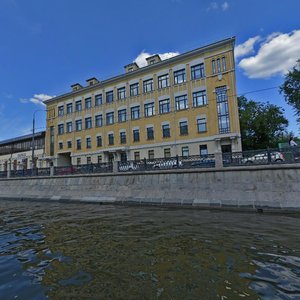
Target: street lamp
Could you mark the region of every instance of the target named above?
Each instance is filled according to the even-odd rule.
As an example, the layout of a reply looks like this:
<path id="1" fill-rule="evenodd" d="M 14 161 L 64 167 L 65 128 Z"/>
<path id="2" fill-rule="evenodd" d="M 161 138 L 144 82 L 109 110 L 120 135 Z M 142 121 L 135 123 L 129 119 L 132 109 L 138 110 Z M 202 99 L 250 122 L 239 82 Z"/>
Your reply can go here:
<path id="1" fill-rule="evenodd" d="M 34 153 L 35 147 L 34 143 L 35 133 L 35 114 L 40 111 L 45 111 L 47 110 L 39 109 L 37 110 L 35 110 L 33 114 L 33 120 L 32 135 L 32 173 L 34 169 Z"/>

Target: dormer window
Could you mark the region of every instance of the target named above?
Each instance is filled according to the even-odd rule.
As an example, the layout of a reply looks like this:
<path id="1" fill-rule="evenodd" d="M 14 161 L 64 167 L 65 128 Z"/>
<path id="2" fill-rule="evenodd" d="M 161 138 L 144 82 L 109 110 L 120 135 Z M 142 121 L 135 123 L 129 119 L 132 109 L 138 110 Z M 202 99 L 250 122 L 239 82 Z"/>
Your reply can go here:
<path id="1" fill-rule="evenodd" d="M 146 57 L 147 64 L 150 65 L 160 62 L 161 60 L 160 56 L 157 54 L 151 56 L 147 58 Z"/>
<path id="2" fill-rule="evenodd" d="M 94 77 L 92 78 L 91 78 L 87 80 L 86 81 L 88 85 L 88 86 L 92 86 L 97 83 L 100 82 Z"/>
<path id="3" fill-rule="evenodd" d="M 139 69 L 139 66 L 134 62 L 130 64 L 129 64 L 125 66 L 124 65 L 125 71 L 126 73 L 131 72 L 132 72 Z"/>
<path id="4" fill-rule="evenodd" d="M 78 83 L 75 84 L 71 85 L 72 90 L 75 91 L 79 90 L 79 89 L 83 87 Z"/>

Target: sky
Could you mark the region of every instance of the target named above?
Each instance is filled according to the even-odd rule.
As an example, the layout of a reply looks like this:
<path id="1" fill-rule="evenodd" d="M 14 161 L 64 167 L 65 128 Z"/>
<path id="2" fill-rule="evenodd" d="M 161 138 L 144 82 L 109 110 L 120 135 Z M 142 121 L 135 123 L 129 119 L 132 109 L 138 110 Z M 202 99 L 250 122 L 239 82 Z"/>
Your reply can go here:
<path id="1" fill-rule="evenodd" d="M 45 107 L 42 101 L 71 91 L 70 86 L 76 82 L 86 86 L 86 79 L 93 77 L 103 80 L 124 73 L 124 66 L 135 61 L 142 67 L 146 56 L 159 53 L 164 59 L 232 36 L 236 36 L 236 71 L 238 95 L 245 95 L 248 99 L 275 104 L 285 109 L 285 116 L 289 121 L 289 131 L 293 131 L 297 137 L 300 133 L 292 108 L 287 105 L 278 88 L 283 82 L 285 73 L 292 68 L 300 57 L 300 0 L 213 0 L 24 0 L 0 0 L 0 141 L 10 138 L 32 133 L 32 122 L 34 111 L 36 119 L 36 131 L 45 130 Z"/>

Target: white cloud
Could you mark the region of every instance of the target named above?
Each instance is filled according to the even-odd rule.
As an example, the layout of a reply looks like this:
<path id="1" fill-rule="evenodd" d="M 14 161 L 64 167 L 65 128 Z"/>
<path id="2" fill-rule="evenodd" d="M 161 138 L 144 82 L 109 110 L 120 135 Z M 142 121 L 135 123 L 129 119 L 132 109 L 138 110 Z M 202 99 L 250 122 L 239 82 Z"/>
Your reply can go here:
<path id="1" fill-rule="evenodd" d="M 260 36 L 256 36 L 251 38 L 250 38 L 245 42 L 244 43 L 239 45 L 235 47 L 235 55 L 236 59 L 238 57 L 247 55 L 254 52 L 254 44 L 260 40 L 261 39 Z"/>
<path id="2" fill-rule="evenodd" d="M 300 57 L 300 30 L 296 30 L 289 33 L 274 33 L 270 35 L 262 42 L 258 51 L 255 55 L 245 58 L 240 61 L 238 65 L 243 69 L 246 75 L 250 78 L 269 78 L 276 75 L 283 75 L 296 64 L 296 62 Z"/>
<path id="3" fill-rule="evenodd" d="M 56 96 L 51 96 L 44 94 L 35 94 L 32 98 L 28 99 L 24 98 L 19 99 L 20 102 L 23 103 L 29 103 L 29 102 L 39 105 L 45 106 L 44 101 L 48 100 Z"/>
<path id="4" fill-rule="evenodd" d="M 225 11 L 229 8 L 229 4 L 226 0 L 221 6 L 223 11 Z"/>
<path id="5" fill-rule="evenodd" d="M 146 58 L 147 58 L 153 55 L 154 54 L 147 53 L 149 52 L 144 52 L 144 49 L 134 60 L 135 64 L 136 62 L 138 66 L 141 67 L 147 66 L 147 63 Z M 157 54 L 160 56 L 161 60 L 165 60 L 175 56 L 179 55 L 179 52 L 166 52 L 168 53 Z"/>
<path id="6" fill-rule="evenodd" d="M 217 10 L 218 8 L 219 7 L 217 2 L 211 2 L 209 6 L 206 10 L 209 11 L 213 10 Z"/>
<path id="7" fill-rule="evenodd" d="M 214 2 L 210 2 L 210 3 L 206 10 L 207 12 L 212 11 L 216 11 L 220 9 L 223 11 L 225 11 L 229 9 L 229 3 L 226 1 L 221 4 L 216 3 L 218 2 L 212 1 Z"/>

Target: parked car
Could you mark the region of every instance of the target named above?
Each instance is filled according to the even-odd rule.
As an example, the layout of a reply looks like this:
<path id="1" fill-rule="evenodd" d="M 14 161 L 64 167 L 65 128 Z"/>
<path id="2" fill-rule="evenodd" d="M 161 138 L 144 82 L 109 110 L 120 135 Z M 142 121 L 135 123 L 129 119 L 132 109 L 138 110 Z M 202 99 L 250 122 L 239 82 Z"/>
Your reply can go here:
<path id="1" fill-rule="evenodd" d="M 252 156 L 243 158 L 241 161 L 244 164 L 251 164 L 258 163 L 256 164 L 268 163 L 269 160 L 267 151 L 263 151 L 265 152 L 258 153 Z M 285 161 L 284 157 L 282 153 L 277 151 L 274 151 L 269 153 L 271 162 L 274 163 L 281 163 Z"/>
<path id="2" fill-rule="evenodd" d="M 203 167 L 203 168 L 207 167 L 207 168 L 211 167 L 215 167 L 215 158 L 213 157 L 203 157 L 198 160 L 191 163 L 191 167 Z M 223 166 L 231 164 L 229 159 L 223 159 Z"/>
<path id="3" fill-rule="evenodd" d="M 198 159 L 200 160 L 194 161 L 191 163 L 191 167 L 215 167 L 215 158 L 211 157 L 206 157 L 202 158 Z"/>
<path id="4" fill-rule="evenodd" d="M 141 167 L 140 163 L 138 163 L 133 161 L 129 161 L 127 162 L 120 162 L 119 165 L 119 171 L 133 171 L 140 170 L 141 168 Z"/>
<path id="5" fill-rule="evenodd" d="M 55 174 L 58 175 L 68 175 L 73 173 L 74 171 L 74 170 L 73 166 L 68 166 L 64 167 L 56 167 L 55 170 Z"/>
<path id="6" fill-rule="evenodd" d="M 181 160 L 178 160 L 178 166 L 177 163 L 177 159 L 165 159 L 167 160 L 162 160 L 154 163 L 152 167 L 155 169 L 164 169 L 179 168 L 183 166 L 183 164 Z"/>

